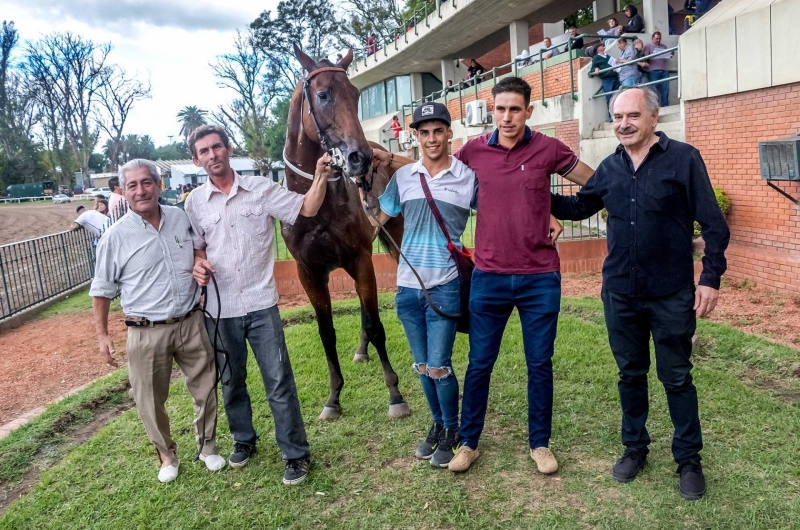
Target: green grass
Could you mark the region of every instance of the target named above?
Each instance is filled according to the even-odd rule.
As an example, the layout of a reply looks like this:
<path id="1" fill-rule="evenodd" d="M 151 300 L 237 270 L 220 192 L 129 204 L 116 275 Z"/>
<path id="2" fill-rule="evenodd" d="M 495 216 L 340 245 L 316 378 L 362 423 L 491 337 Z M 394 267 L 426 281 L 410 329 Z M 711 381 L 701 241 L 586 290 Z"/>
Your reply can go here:
<path id="1" fill-rule="evenodd" d="M 45 309 L 37 315 L 37 319 L 46 319 L 55 316 L 67 314 L 92 312 L 92 298 L 88 294 L 88 288 L 71 294 L 63 300 L 56 303 Z M 120 299 L 119 297 L 111 301 L 110 311 L 121 311 Z"/>
<path id="2" fill-rule="evenodd" d="M 411 372 L 411 360 L 402 328 L 391 310 L 383 313 L 393 363 L 413 412 L 410 418 L 391 421 L 387 416 L 388 396 L 377 359 L 363 366 L 349 362 L 359 340 L 359 318 L 354 301 L 337 304 L 337 336 L 346 383 L 342 398 L 345 414 L 339 422 L 321 423 L 316 419 L 327 395 L 327 371 L 317 330 L 307 308 L 285 312 L 286 335 L 314 460 L 308 481 L 292 489 L 280 485 L 282 466 L 263 387 L 252 359 L 248 378 L 257 430 L 261 433 L 258 453 L 246 468 L 212 474 L 190 460 L 194 452 L 191 424 L 192 405 L 181 381 L 174 384 L 168 407 L 182 460 L 181 477 L 169 486 L 156 483 L 157 462 L 135 411 L 126 412 L 40 477 L 42 482 L 7 511 L 0 524 L 4 528 L 533 528 L 796 528 L 800 515 L 800 408 L 792 394 L 800 391 L 800 381 L 790 375 L 797 364 L 798 352 L 714 323 L 700 322 L 701 345 L 694 373 L 700 397 L 705 444 L 704 461 L 709 490 L 705 499 L 691 503 L 680 500 L 676 492 L 675 467 L 669 451 L 671 429 L 663 391 L 652 369 L 650 431 L 653 441 L 648 467 L 635 482 L 621 486 L 610 479 L 609 470 L 620 451 L 616 369 L 609 350 L 599 301 L 588 299 L 565 299 L 556 343 L 554 429 L 551 445 L 562 466 L 556 477 L 538 476 L 527 453 L 525 371 L 518 318 L 512 317 L 495 371 L 480 459 L 469 472 L 458 476 L 413 459 L 413 450 L 428 428 L 429 415 L 421 391 Z M 466 370 L 467 338 L 458 336 L 453 363 L 461 381 Z M 219 444 L 225 453 L 233 445 L 220 412 Z M 382 295 L 382 304 L 391 303 L 391 295 Z"/>

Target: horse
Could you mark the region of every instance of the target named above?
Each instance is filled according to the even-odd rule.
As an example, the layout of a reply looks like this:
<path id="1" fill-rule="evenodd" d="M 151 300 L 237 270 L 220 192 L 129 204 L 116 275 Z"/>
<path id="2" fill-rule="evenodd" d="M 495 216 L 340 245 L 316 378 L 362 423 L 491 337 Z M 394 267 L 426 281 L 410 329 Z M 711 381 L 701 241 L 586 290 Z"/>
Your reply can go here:
<path id="1" fill-rule="evenodd" d="M 378 193 L 382 192 L 393 173 L 385 168 L 372 168 L 373 148 L 383 148 L 367 141 L 357 115 L 360 92 L 347 78 L 346 70 L 353 58 L 352 50 L 335 64 L 327 60 L 315 61 L 294 45 L 294 54 L 304 71 L 304 76 L 297 84 L 291 98 L 284 155 L 287 189 L 304 195 L 310 188 L 317 160 L 328 150 L 336 148 L 342 152 L 345 168 L 335 177 L 329 178 L 325 199 L 317 215 L 312 218 L 300 217 L 291 225 L 283 223 L 281 231 L 288 249 L 296 261 L 299 279 L 314 309 L 329 371 L 330 393 L 319 417 L 323 420 L 334 420 L 342 415 L 340 396 L 344 382 L 339 362 L 328 281 L 331 271 L 341 267 L 353 278 L 360 301 L 362 330 L 361 343 L 354 358 L 355 363 L 369 360 L 367 349 L 370 343 L 374 346 L 380 359 L 389 393 L 389 417 L 404 417 L 410 415 L 410 410 L 398 388 L 398 377 L 392 367 L 387 353 L 385 332 L 379 313 L 377 286 L 372 260 L 372 248 L 375 230 L 368 220 L 365 209 L 375 209 Z M 396 218 L 385 225 L 396 241 L 402 240 L 402 219 Z"/>

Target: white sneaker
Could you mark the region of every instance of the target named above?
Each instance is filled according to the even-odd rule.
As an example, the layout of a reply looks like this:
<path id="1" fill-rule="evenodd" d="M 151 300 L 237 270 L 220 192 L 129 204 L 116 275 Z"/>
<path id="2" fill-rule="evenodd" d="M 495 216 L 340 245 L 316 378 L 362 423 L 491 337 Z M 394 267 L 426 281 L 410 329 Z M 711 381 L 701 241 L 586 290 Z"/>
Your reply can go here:
<path id="1" fill-rule="evenodd" d="M 212 455 L 204 455 L 200 454 L 199 459 L 205 463 L 208 470 L 211 471 L 218 471 L 224 468 L 226 464 L 226 460 L 219 455 L 216 454 Z"/>
<path id="2" fill-rule="evenodd" d="M 178 477 L 178 466 L 169 465 L 161 468 L 158 474 L 158 480 L 163 483 L 171 482 Z"/>

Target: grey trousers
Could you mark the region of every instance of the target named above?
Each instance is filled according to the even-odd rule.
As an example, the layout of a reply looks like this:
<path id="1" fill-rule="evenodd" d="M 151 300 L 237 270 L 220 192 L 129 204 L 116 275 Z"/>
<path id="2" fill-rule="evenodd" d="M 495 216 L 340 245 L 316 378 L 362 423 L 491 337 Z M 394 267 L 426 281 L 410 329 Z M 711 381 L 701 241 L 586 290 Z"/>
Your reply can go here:
<path id="1" fill-rule="evenodd" d="M 254 446 L 258 437 L 253 425 L 251 401 L 246 384 L 247 371 L 248 343 L 252 349 L 259 368 L 274 421 L 277 443 L 286 460 L 307 457 L 310 453 L 290 361 L 286 346 L 282 324 L 277 305 L 239 317 L 225 318 L 219 320 L 219 339 L 216 346 L 217 350 L 224 348 L 228 351 L 229 363 L 222 375 L 222 382 L 229 381 L 223 388 L 223 399 L 229 427 L 235 442 Z M 206 326 L 210 339 L 214 340 L 214 321 L 206 317 Z M 223 367 L 225 363 L 224 357 L 217 351 L 219 367 Z"/>

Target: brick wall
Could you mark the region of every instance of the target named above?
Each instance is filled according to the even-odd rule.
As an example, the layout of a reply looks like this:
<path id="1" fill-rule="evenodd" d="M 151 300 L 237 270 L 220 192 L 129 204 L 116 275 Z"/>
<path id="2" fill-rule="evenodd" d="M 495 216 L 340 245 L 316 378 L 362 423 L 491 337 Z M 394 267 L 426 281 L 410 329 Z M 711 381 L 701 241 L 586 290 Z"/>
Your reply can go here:
<path id="1" fill-rule="evenodd" d="M 481 56 L 476 59 L 478 63 L 488 70 L 490 70 L 494 67 L 510 63 L 512 58 L 511 57 L 510 41 L 506 41 L 495 49 Z M 543 24 L 540 23 L 529 27 L 528 36 L 528 47 L 532 43 L 538 43 L 543 41 L 544 37 L 543 28 Z M 464 74 L 461 79 L 466 78 L 466 66 L 463 70 Z M 468 67 L 469 58 L 465 60 Z"/>
<path id="2" fill-rule="evenodd" d="M 748 279 L 769 287 L 800 293 L 800 209 L 773 190 L 760 178 L 758 142 L 791 136 L 800 132 L 800 83 L 694 101 L 685 102 L 686 128 L 686 140 L 700 150 L 709 172 L 713 185 L 725 191 L 731 201 L 731 211 L 727 218 L 731 233 L 731 245 L 728 251 L 728 277 L 738 280 Z M 794 197 L 800 196 L 800 183 L 775 183 Z"/>

